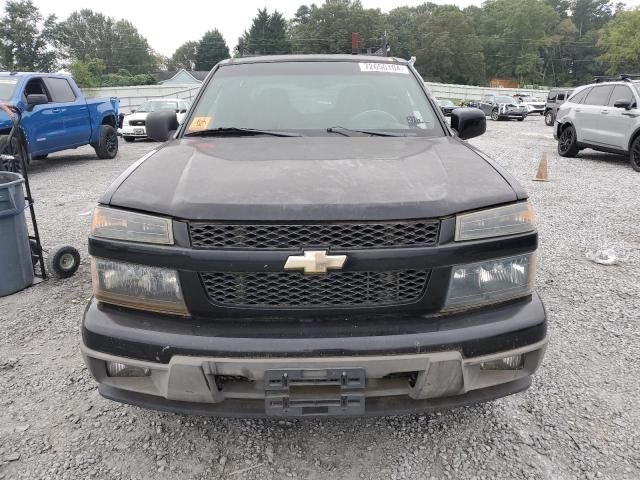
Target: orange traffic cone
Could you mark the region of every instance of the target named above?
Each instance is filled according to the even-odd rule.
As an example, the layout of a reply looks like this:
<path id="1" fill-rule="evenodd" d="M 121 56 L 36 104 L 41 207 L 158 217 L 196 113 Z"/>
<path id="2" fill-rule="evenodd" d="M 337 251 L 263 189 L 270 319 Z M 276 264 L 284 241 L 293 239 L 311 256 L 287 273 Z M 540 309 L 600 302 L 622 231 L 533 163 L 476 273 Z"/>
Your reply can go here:
<path id="1" fill-rule="evenodd" d="M 543 152 L 540 160 L 536 176 L 533 181 L 548 181 L 548 171 L 547 165 L 548 167 L 547 153 Z"/>

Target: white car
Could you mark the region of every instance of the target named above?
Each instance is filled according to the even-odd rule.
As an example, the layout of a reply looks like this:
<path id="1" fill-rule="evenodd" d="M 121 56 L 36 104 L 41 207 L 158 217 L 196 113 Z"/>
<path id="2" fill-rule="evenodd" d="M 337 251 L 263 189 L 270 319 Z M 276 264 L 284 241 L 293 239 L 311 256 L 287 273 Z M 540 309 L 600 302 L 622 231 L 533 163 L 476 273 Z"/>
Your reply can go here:
<path id="1" fill-rule="evenodd" d="M 603 152 L 616 153 L 628 156 L 632 168 L 640 173 L 640 89 L 640 76 L 623 74 L 615 77 L 598 77 L 595 83 L 576 89 L 572 96 L 559 107 L 554 126 L 554 138 L 558 140 L 558 154 L 563 157 L 576 157 L 580 151 L 587 148 Z"/>
<path id="2" fill-rule="evenodd" d="M 182 123 L 190 106 L 189 102 L 182 99 L 163 98 L 159 99 L 149 100 L 142 104 L 139 108 L 123 118 L 122 126 L 118 131 L 125 141 L 132 142 L 137 138 L 146 138 L 146 119 L 148 114 L 152 112 L 165 111 L 176 111 L 178 122 Z"/>
<path id="3" fill-rule="evenodd" d="M 546 104 L 545 101 L 535 97 L 527 95 L 516 96 L 516 98 L 519 102 L 519 104 L 524 106 L 527 108 L 527 112 L 530 116 L 530 114 L 539 113 L 540 115 L 544 115 L 545 107 Z"/>

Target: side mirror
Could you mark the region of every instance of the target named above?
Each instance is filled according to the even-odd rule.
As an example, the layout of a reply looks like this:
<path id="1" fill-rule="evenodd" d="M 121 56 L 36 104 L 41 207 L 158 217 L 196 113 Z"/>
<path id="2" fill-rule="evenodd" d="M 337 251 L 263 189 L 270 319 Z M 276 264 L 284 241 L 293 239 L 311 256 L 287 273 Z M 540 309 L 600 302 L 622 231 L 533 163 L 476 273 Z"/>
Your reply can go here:
<path id="1" fill-rule="evenodd" d="M 620 99 L 622 100 L 616 100 L 614 104 L 615 109 L 616 108 L 624 108 L 625 110 L 629 110 L 633 107 L 633 103 L 635 103 L 631 100 L 624 100 Z"/>
<path id="2" fill-rule="evenodd" d="M 136 109 L 131 109 L 131 113 L 135 113 L 136 111 Z"/>
<path id="3" fill-rule="evenodd" d="M 48 103 L 48 99 L 47 95 L 43 94 L 30 94 L 26 96 L 27 104 L 27 110 L 30 111 L 37 105 L 46 104 Z"/>
<path id="4" fill-rule="evenodd" d="M 161 111 L 149 113 L 146 119 L 146 135 L 153 140 L 161 142 L 165 142 L 169 140 L 179 126 L 177 115 L 174 111 Z"/>
<path id="5" fill-rule="evenodd" d="M 456 131 L 458 137 L 464 140 L 470 139 L 484 134 L 486 130 L 486 115 L 482 110 L 475 108 L 469 108 L 465 107 L 453 110 L 451 118 L 451 128 Z"/>

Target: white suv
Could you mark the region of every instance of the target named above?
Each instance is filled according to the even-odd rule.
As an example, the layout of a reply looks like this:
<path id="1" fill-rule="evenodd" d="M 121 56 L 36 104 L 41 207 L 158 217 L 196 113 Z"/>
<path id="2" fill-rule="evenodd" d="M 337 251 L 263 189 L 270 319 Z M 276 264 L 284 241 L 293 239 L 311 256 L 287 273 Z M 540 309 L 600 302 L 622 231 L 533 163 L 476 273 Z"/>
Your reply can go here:
<path id="1" fill-rule="evenodd" d="M 558 142 L 558 153 L 564 157 L 575 157 L 580 150 L 589 148 L 600 151 L 629 155 L 631 167 L 640 172 L 640 94 L 640 82 L 634 80 L 635 76 L 622 75 L 611 81 L 597 78 L 596 83 L 576 89 L 574 93 L 558 110 L 554 128 L 554 137 Z"/>

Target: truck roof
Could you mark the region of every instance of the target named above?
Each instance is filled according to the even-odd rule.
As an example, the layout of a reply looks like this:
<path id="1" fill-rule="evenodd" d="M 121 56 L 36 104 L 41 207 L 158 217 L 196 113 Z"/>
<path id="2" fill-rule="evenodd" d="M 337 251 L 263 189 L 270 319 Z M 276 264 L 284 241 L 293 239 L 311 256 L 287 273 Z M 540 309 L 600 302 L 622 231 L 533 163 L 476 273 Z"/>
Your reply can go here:
<path id="1" fill-rule="evenodd" d="M 5 72 L 0 72 L 0 76 L 5 77 L 12 77 L 19 78 L 27 76 L 41 76 L 45 75 L 49 77 L 69 78 L 70 76 L 69 74 L 61 73 L 57 73 L 35 72 L 11 72 L 3 71 Z"/>
<path id="2" fill-rule="evenodd" d="M 313 55 L 275 55 L 255 56 L 226 59 L 219 63 L 222 65 L 239 64 L 260 63 L 295 62 L 325 62 L 330 61 L 353 62 L 393 63 L 407 65 L 410 61 L 396 57 L 385 57 L 369 55 L 328 54 L 315 54 Z"/>

